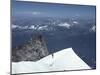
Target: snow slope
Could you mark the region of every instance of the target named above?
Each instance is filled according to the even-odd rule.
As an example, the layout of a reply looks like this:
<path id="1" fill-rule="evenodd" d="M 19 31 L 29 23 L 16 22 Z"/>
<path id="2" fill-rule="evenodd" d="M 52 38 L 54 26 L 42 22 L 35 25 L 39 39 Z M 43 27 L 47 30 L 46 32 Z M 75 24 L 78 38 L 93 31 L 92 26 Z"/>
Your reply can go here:
<path id="1" fill-rule="evenodd" d="M 76 54 L 73 50 L 72 48 L 67 48 L 69 49 L 64 49 L 55 53 L 52 55 L 52 54 L 47 56 L 36 62 L 27 61 L 17 62 L 13 62 L 12 65 L 12 74 L 20 73 L 24 73 L 37 72 L 42 72 L 57 71 L 72 70 L 88 69 L 91 69 L 80 57 L 76 55 Z"/>

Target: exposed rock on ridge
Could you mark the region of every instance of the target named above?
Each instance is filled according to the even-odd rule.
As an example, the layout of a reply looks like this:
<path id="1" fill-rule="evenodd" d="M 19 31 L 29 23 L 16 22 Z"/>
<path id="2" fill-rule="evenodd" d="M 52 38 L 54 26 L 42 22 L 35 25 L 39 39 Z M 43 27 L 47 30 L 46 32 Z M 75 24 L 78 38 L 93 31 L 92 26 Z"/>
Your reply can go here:
<path id="1" fill-rule="evenodd" d="M 26 61 L 36 61 L 48 55 L 49 54 L 46 46 L 46 41 L 45 43 L 44 39 L 42 35 L 35 35 L 35 37 L 34 37 L 26 44 L 21 47 L 17 47 L 14 49 L 12 49 L 12 62 Z"/>

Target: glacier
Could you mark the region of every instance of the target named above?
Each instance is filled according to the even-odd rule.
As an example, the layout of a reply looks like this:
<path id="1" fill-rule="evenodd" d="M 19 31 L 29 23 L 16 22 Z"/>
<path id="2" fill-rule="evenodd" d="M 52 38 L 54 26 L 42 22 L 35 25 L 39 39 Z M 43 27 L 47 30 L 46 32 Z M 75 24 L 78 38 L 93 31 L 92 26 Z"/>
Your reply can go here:
<path id="1" fill-rule="evenodd" d="M 87 69 L 91 69 L 91 67 L 84 62 L 74 51 L 72 48 L 66 48 L 68 49 L 64 49 L 49 55 L 35 62 L 31 61 L 26 61 L 16 62 L 12 62 L 12 74 L 28 73 L 43 72 L 48 72 L 57 71 L 61 71 L 70 70 L 68 71 L 73 70 L 80 70 Z"/>

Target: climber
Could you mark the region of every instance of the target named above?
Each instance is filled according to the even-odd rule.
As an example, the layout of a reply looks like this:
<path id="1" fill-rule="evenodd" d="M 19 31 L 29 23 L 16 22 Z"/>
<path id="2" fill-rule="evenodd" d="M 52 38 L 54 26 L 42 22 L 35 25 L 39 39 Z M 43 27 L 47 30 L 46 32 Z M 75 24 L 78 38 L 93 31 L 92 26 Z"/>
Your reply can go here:
<path id="1" fill-rule="evenodd" d="M 52 57 L 53 59 L 54 55 L 52 52 Z"/>

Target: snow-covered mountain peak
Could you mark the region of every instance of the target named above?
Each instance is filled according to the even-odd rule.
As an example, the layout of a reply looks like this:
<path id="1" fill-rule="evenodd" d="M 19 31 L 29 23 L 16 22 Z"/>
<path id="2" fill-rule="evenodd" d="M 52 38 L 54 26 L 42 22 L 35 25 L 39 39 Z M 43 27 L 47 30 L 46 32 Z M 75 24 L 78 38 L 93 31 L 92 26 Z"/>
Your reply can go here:
<path id="1" fill-rule="evenodd" d="M 94 24 L 90 29 L 89 31 L 95 32 L 96 30 L 96 26 Z"/>
<path id="2" fill-rule="evenodd" d="M 19 27 L 18 26 L 13 24 L 12 27 L 12 29 Z"/>
<path id="3" fill-rule="evenodd" d="M 12 74 L 21 73 L 25 73 L 40 72 L 44 72 L 57 71 L 72 70 L 77 70 L 88 69 L 92 69 L 78 56 L 77 55 L 73 50 L 72 48 L 67 48 L 69 49 L 64 49 L 53 54 L 47 56 L 43 58 L 38 61 L 34 62 L 27 61 L 19 62 L 13 62 L 12 65 Z"/>
<path id="4" fill-rule="evenodd" d="M 60 26 L 65 27 L 69 29 L 70 29 L 71 25 L 69 23 L 65 22 L 66 23 L 61 23 L 57 25 Z"/>
<path id="5" fill-rule="evenodd" d="M 76 21 L 73 21 L 73 24 L 80 24 Z"/>

